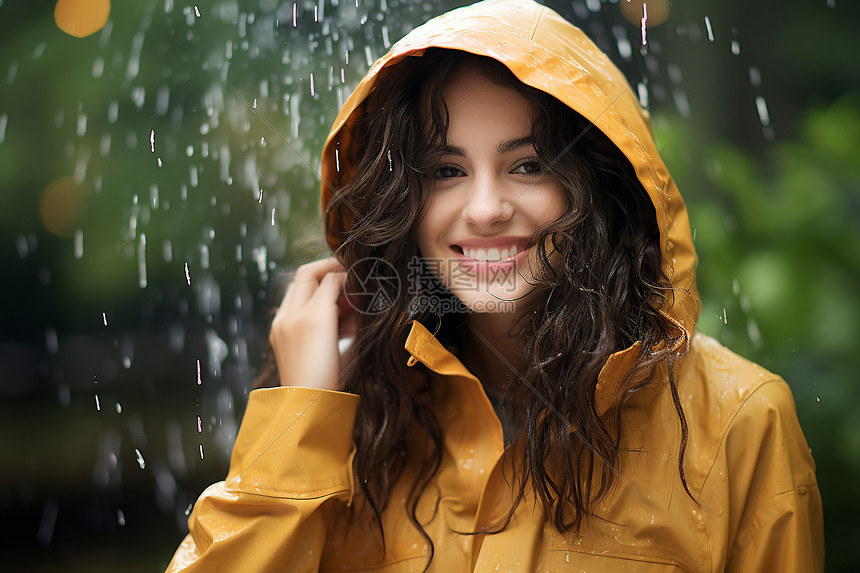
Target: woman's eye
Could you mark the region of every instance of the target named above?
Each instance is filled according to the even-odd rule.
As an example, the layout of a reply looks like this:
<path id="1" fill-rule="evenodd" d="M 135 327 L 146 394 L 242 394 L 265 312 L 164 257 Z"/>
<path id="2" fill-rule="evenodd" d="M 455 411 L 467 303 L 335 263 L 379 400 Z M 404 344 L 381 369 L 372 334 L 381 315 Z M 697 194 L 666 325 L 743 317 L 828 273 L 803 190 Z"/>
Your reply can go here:
<path id="1" fill-rule="evenodd" d="M 434 173 L 434 177 L 438 179 L 447 179 L 456 177 L 460 175 L 461 171 L 457 168 L 453 166 L 443 166 L 436 169 Z"/>
<path id="2" fill-rule="evenodd" d="M 512 172 L 514 173 L 530 175 L 537 175 L 542 173 L 542 167 L 541 162 L 535 159 L 533 160 L 527 160 L 522 162 L 515 167 Z"/>

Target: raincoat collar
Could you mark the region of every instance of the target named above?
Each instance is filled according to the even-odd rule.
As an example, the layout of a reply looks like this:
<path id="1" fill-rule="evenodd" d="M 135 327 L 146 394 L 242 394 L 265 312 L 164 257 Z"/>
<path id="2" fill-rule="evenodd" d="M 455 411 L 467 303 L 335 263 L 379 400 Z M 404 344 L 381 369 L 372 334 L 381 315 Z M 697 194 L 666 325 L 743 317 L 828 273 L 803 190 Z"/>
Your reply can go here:
<path id="1" fill-rule="evenodd" d="M 410 367 L 420 362 L 433 372 L 442 376 L 459 376 L 480 383 L 476 376 L 471 373 L 461 361 L 418 321 L 413 321 L 410 332 L 404 346 L 410 355 L 406 365 Z M 641 351 L 641 343 L 637 342 L 628 348 L 611 354 L 600 371 L 595 389 L 595 407 L 600 417 L 622 401 L 624 384 Z M 670 333 L 675 342 L 670 350 L 674 353 L 685 353 L 689 346 L 689 338 L 686 331 L 680 323 L 669 316 L 665 315 L 675 331 Z M 648 373 L 642 373 L 643 378 Z"/>

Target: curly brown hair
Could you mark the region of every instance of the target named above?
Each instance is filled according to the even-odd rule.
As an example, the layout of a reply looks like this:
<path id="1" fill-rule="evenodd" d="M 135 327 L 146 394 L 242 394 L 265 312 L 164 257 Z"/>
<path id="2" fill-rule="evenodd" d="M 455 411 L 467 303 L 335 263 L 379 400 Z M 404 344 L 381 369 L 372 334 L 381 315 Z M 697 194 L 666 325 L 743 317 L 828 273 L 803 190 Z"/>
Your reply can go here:
<path id="1" fill-rule="evenodd" d="M 338 150 L 340 167 L 325 214 L 326 229 L 340 244 L 334 255 L 357 276 L 372 276 L 374 260 L 385 260 L 402 277 L 415 276 L 409 262 L 421 259 L 415 238 L 430 177 L 445 147 L 449 120 L 443 93 L 447 81 L 460 66 L 473 66 L 493 83 L 514 88 L 530 103 L 533 144 L 544 168 L 560 181 L 569 207 L 561 217 L 529 238 L 540 260 L 535 287 L 543 291 L 541 304 L 517 323 L 516 331 L 524 340 L 519 383 L 510 384 L 502 396 L 502 410 L 512 413 L 513 441 L 523 453 L 515 465 L 515 500 L 505 519 L 479 534 L 503 531 L 528 492 L 533 492 L 545 516 L 560 533 L 577 532 L 597 503 L 605 497 L 617 476 L 621 407 L 601 416 L 594 401 L 599 372 L 611 354 L 640 342 L 639 357 L 623 383 L 623 397 L 652 382 L 656 364 L 669 362 L 669 382 L 682 433 L 679 469 L 682 479 L 687 430 L 671 366 L 677 353 L 668 319 L 659 311 L 673 294 L 662 261 L 655 209 L 628 161 L 598 128 L 552 96 L 521 83 L 501 62 L 463 52 L 431 48 L 419 57 L 409 57 L 381 72 L 380 82 L 351 119 L 352 143 Z M 416 516 L 418 502 L 441 465 L 443 431 L 429 407 L 430 389 L 421 377 L 407 376 L 404 343 L 413 319 L 438 328 L 437 335 L 444 343 L 459 346 L 464 314 L 413 303 L 416 292 L 443 288 L 424 272 L 406 295 L 392 283 L 385 297 L 393 303 L 383 313 L 361 312 L 350 364 L 341 389 L 362 396 L 354 432 L 355 445 L 354 470 L 355 480 L 381 529 L 381 515 L 388 505 L 390 488 L 405 470 L 407 429 L 413 421 L 426 433 L 428 448 L 406 507 L 412 522 L 429 543 L 431 561 L 434 546 Z M 277 372 L 271 358 L 257 385 L 277 385 Z M 551 264 L 548 251 L 556 250 L 560 259 Z"/>

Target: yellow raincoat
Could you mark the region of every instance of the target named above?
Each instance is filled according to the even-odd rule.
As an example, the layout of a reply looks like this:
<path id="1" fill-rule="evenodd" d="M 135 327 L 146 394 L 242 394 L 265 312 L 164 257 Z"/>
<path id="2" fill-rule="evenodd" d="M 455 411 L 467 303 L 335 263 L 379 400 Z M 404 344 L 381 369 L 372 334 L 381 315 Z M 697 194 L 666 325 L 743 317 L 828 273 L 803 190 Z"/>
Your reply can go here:
<path id="1" fill-rule="evenodd" d="M 375 64 L 341 111 L 323 150 L 323 181 L 334 181 L 336 146 L 346 147 L 354 136 L 350 115 L 372 90 L 380 70 L 432 46 L 462 50 L 502 60 L 522 82 L 554 95 L 600 128 L 628 158 L 656 208 L 665 263 L 676 291 L 665 309 L 688 351 L 676 362 L 674 374 L 690 429 L 684 474 L 693 499 L 685 492 L 677 466 L 681 430 L 673 405 L 665 367 L 658 368 L 654 382 L 619 405 L 618 386 L 638 355 L 638 345 L 611 356 L 600 374 L 596 395 L 598 413 L 623 407 L 619 475 L 611 491 L 586 522 L 579 536 L 562 536 L 540 518 L 532 498 L 521 504 L 509 528 L 494 535 L 462 535 L 491 525 L 509 509 L 512 493 L 506 478 L 519 454 L 516 448 L 504 449 L 501 425 L 479 381 L 420 324 L 414 323 L 405 345 L 411 356 L 407 365 L 424 364 L 445 398 L 433 407 L 445 434 L 442 464 L 417 511 L 435 545 L 432 571 L 582 571 L 809 572 L 823 569 L 823 519 L 813 460 L 797 420 L 790 389 L 779 377 L 739 357 L 702 334 L 693 334 L 699 304 L 694 279 L 696 261 L 685 206 L 652 141 L 647 115 L 619 71 L 582 32 L 545 7 L 523 0 L 494 0 L 450 12 L 413 31 Z M 394 487 L 383 518 L 386 546 L 384 555 L 372 518 L 347 521 L 347 507 L 357 489 L 352 477 L 353 426 L 359 395 L 290 387 L 254 390 L 250 396 L 226 480 L 209 487 L 200 497 L 189 520 L 190 532 L 174 555 L 168 571 L 422 571 L 427 561 L 426 544 L 408 519 L 404 504 L 416 473 L 412 464 Z M 424 376 L 425 369 L 411 368 L 408 375 Z M 422 451 L 417 436 L 412 451 Z M 331 191 L 323 184 L 324 203 Z M 346 214 L 338 224 L 350 225 Z"/>

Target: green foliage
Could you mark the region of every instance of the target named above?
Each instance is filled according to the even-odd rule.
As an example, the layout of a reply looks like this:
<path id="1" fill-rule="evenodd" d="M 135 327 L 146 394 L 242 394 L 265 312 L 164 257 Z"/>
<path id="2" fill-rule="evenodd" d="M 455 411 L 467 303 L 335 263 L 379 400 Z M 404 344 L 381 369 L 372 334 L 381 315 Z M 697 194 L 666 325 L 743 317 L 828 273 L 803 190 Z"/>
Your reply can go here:
<path id="1" fill-rule="evenodd" d="M 826 108 L 809 110 L 801 122 L 798 137 L 769 145 L 759 156 L 727 143 L 704 146 L 686 124 L 664 120 L 655 122 L 659 144 L 688 202 L 700 260 L 698 281 L 704 307 L 698 328 L 786 378 L 793 388 L 801 420 L 817 464 L 817 471 L 825 503 L 828 551 L 836 554 L 838 564 L 845 558 L 841 545 L 860 534 L 855 517 L 860 508 L 860 491 L 855 487 L 860 470 L 860 389 L 855 380 L 860 367 L 860 297 L 860 160 L 860 93 L 851 93 Z"/>

